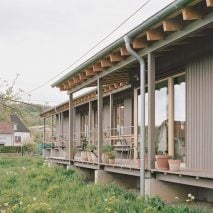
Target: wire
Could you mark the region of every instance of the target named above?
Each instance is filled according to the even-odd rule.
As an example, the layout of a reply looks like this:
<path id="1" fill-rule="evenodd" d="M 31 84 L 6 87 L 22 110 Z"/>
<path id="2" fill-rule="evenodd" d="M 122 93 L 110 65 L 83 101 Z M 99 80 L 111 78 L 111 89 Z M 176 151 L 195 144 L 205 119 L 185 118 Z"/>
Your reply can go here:
<path id="1" fill-rule="evenodd" d="M 70 65 L 54 76 L 40 85 L 21 95 L 22 96 L 24 96 L 37 90 L 44 86 L 53 80 L 60 75 L 66 71 L 78 62 L 83 58 L 89 53 L 93 50 L 100 44 L 104 41 L 116 31 L 122 26 L 137 13 L 147 5 L 151 0 L 147 0 L 144 4 L 140 6 L 137 10 L 128 17 L 112 31 L 108 34 L 102 39 L 91 48 L 87 51 L 79 58 L 76 60 Z"/>

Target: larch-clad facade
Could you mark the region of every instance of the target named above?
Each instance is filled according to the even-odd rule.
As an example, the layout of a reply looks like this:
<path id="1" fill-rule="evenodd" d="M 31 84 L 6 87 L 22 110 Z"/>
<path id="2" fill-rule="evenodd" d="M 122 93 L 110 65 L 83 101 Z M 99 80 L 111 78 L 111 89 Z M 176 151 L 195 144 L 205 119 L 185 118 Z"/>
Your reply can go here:
<path id="1" fill-rule="evenodd" d="M 212 200 L 213 191 L 213 111 L 212 107 L 213 101 L 213 15 L 212 10 L 213 4 L 211 0 L 200 0 L 196 1 L 184 0 L 177 0 L 152 17 L 147 20 L 127 34 L 131 41 L 131 48 L 145 61 L 145 94 L 140 93 L 140 67 L 135 58 L 126 49 L 124 38 L 119 39 L 67 74 L 52 85 L 69 94 L 69 101 L 42 113 L 45 125 L 46 119 L 51 119 L 52 129 L 56 126 L 56 132 L 52 131 L 51 138 L 45 137 L 45 127 L 44 131 L 44 156 L 52 162 L 80 168 L 90 173 L 94 172 L 95 182 L 115 182 L 131 187 L 139 187 L 139 178 L 143 167 L 139 167 L 136 160 L 140 152 L 140 147 L 145 144 L 145 156 L 141 161 L 145 166 L 145 193 L 151 195 L 158 195 L 167 200 L 171 200 L 176 196 L 185 196 L 190 192 L 195 194 L 198 199 Z M 155 155 L 161 152 L 166 153 L 181 160 L 181 171 L 162 170 L 155 162 Z M 104 144 L 110 144 L 115 148 L 115 163 L 104 162 L 101 157 Z M 145 141 L 140 141 L 140 130 L 144 128 L 141 124 L 141 115 L 143 107 L 141 103 L 141 95 L 145 100 L 145 121 L 144 125 L 145 135 Z M 95 145 L 93 158 L 88 154 L 87 159 L 83 154 L 85 144 Z M 73 99 L 73 94 L 80 89 L 94 87 L 92 91 Z"/>

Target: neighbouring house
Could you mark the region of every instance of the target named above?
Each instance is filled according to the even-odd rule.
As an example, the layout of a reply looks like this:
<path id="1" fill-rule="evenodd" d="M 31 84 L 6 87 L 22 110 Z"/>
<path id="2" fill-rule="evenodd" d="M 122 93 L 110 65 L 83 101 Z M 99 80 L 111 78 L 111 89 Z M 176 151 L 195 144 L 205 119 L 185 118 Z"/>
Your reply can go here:
<path id="1" fill-rule="evenodd" d="M 12 146 L 14 142 L 13 137 L 14 133 L 13 126 L 11 123 L 5 122 L 0 122 L 0 146 Z"/>
<path id="2" fill-rule="evenodd" d="M 83 170 L 90 178 L 92 173 L 96 183 L 109 183 L 113 182 L 142 190 L 148 195 L 160 195 L 164 200 L 174 201 L 175 196 L 185 200 L 188 193 L 195 195 L 196 199 L 213 201 L 213 104 L 213 0 L 176 0 L 129 32 L 125 36 L 120 38 L 68 73 L 52 85 L 68 93 L 69 100 L 40 114 L 44 119 L 44 154 L 51 162 L 76 167 Z M 155 160 L 155 155 L 161 152 L 167 153 L 173 157 L 178 157 L 181 161 L 181 167 L 179 171 L 160 169 Z M 102 149 L 105 144 L 113 145 L 115 152 L 115 163 L 110 163 L 102 160 Z M 91 158 L 89 152 L 85 158 L 84 143 L 96 145 L 95 157 Z M 145 155 L 141 162 L 145 164 L 145 170 L 136 164 L 140 148 L 145 144 Z M 52 120 L 52 129 L 56 129 L 51 138 L 47 137 L 45 133 L 45 123 L 48 119 Z M 94 90 L 74 98 L 73 94 L 81 89 L 95 87 Z M 145 131 L 145 138 L 141 140 L 141 129 Z M 145 116 L 144 123 L 141 114 L 145 107 Z M 145 174 L 145 184 L 141 185 L 143 174 Z M 143 62 L 145 67 L 145 75 L 143 71 Z M 145 86 L 140 79 L 144 79 Z M 137 60 L 140 60 L 141 66 Z"/>
<path id="3" fill-rule="evenodd" d="M 4 146 L 21 146 L 21 145 L 25 140 L 29 139 L 31 135 L 29 130 L 25 125 L 20 119 L 17 115 L 11 115 L 10 118 L 10 122 L 0 122 L 0 144 Z"/>

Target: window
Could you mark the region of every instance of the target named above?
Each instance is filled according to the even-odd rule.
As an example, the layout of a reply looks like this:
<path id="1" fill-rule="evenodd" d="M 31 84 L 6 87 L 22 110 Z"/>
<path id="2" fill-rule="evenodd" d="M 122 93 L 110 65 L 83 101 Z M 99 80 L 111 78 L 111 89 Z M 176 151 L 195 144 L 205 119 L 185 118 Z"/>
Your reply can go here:
<path id="1" fill-rule="evenodd" d="M 88 134 L 89 126 L 89 122 L 88 113 L 82 113 L 81 116 L 81 125 L 80 123 L 81 127 L 81 136 L 86 137 Z"/>
<path id="2" fill-rule="evenodd" d="M 185 148 L 185 135 L 186 115 L 186 110 L 185 112 L 186 104 L 186 94 L 185 89 L 186 91 L 185 75 L 183 75 L 174 78 L 174 142 L 175 150 L 174 148 L 175 153 L 174 153 L 177 158 L 183 160 L 181 161 L 185 162 L 186 149 Z"/>
<path id="3" fill-rule="evenodd" d="M 21 136 L 15 136 L 15 143 L 21 143 Z"/>
<path id="4" fill-rule="evenodd" d="M 124 134 L 124 104 L 122 103 L 123 104 L 119 104 L 114 107 L 114 121 L 115 135 L 120 135 Z"/>

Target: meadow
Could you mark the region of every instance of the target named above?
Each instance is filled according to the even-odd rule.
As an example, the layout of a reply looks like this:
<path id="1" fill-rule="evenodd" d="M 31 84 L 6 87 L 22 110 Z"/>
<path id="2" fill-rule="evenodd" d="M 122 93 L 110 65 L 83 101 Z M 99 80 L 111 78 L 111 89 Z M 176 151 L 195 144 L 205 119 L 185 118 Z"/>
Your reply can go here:
<path id="1" fill-rule="evenodd" d="M 155 213 L 159 212 L 178 213 L 196 213 L 207 212 L 198 208 L 190 208 L 190 205 L 171 205 L 165 203 L 158 198 L 141 198 L 135 193 L 118 187 L 114 185 L 97 185 L 85 181 L 80 177 L 78 176 L 74 170 L 67 170 L 61 167 L 49 168 L 42 158 L 35 157 L 37 158 L 27 157 L 22 158 L 12 157 L 0 157 L 0 213 L 143 213 Z"/>

